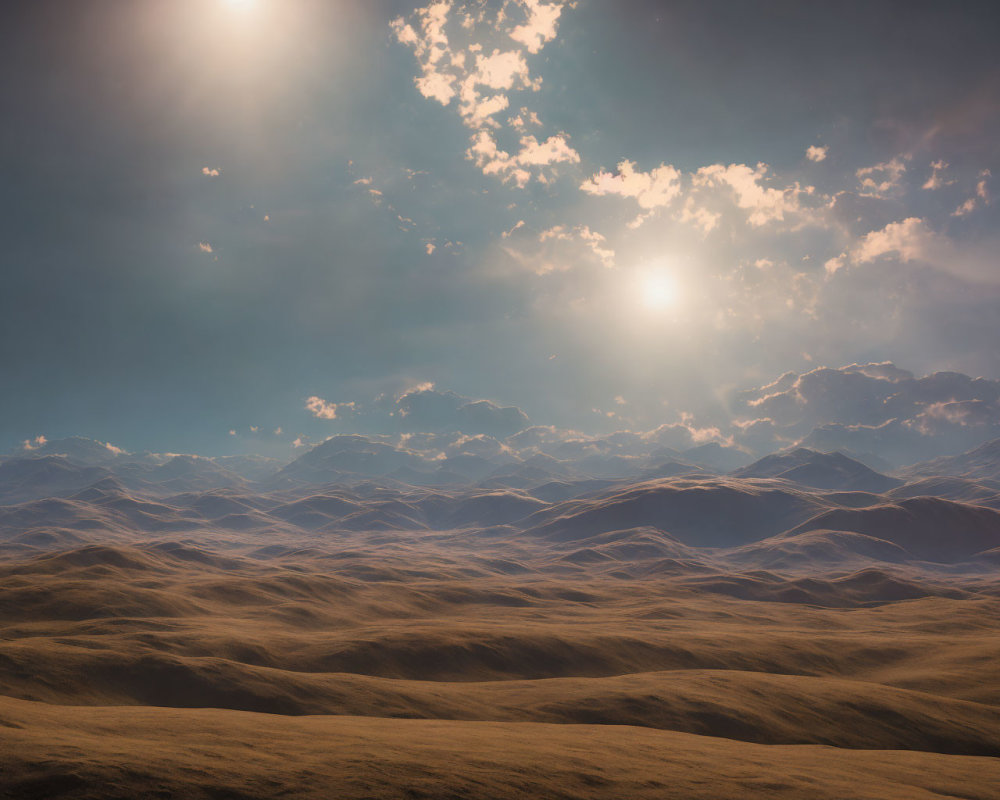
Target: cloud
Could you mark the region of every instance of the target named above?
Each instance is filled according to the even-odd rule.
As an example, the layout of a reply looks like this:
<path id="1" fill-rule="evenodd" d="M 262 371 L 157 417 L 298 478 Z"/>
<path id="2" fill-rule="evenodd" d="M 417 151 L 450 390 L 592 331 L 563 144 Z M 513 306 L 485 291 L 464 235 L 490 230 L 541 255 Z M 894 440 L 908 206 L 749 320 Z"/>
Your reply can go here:
<path id="1" fill-rule="evenodd" d="M 799 210 L 798 196 L 801 190 L 796 186 L 780 189 L 763 185 L 768 166 L 762 163 L 752 169 L 744 164 L 731 164 L 727 166 L 720 164 L 711 165 L 699 168 L 693 177 L 694 185 L 704 187 L 727 187 L 733 191 L 737 207 L 749 212 L 747 221 L 753 226 L 761 226 L 770 222 L 784 220 L 786 214 Z"/>
<path id="2" fill-rule="evenodd" d="M 945 234 L 932 230 L 924 219 L 909 217 L 863 235 L 849 250 L 827 263 L 827 270 L 835 273 L 834 267 L 843 266 L 850 260 L 857 264 L 894 259 L 901 263 L 913 262 L 978 284 L 996 284 L 1000 279 L 997 269 L 995 245 L 990 241 L 976 242 L 956 241 Z"/>
<path id="3" fill-rule="evenodd" d="M 856 173 L 860 188 L 860 195 L 870 197 L 883 197 L 899 188 L 903 176 L 906 171 L 905 157 L 897 156 L 889 161 L 858 169 Z"/>
<path id="4" fill-rule="evenodd" d="M 827 146 L 818 146 L 814 145 L 807 148 L 806 153 L 807 159 L 813 162 L 822 162 L 827 158 L 829 147 Z"/>
<path id="5" fill-rule="evenodd" d="M 210 254 L 214 252 L 212 245 L 206 242 L 199 242 L 198 247 L 201 252 Z"/>
<path id="6" fill-rule="evenodd" d="M 501 235 L 503 239 L 510 238 L 512 235 L 525 226 L 526 222 L 522 219 L 517 221 L 509 230 L 504 231 Z"/>
<path id="7" fill-rule="evenodd" d="M 520 0 L 520 4 L 527 12 L 528 17 L 525 23 L 516 27 L 509 35 L 512 39 L 522 44 L 532 54 L 538 53 L 546 43 L 554 39 L 557 33 L 558 21 L 565 3 L 560 0 L 553 2 L 542 2 L 542 0 Z"/>
<path id="8" fill-rule="evenodd" d="M 943 172 L 948 168 L 948 164 L 942 160 L 938 160 L 930 164 L 932 170 L 931 174 L 922 186 L 923 190 L 935 190 L 954 183 L 954 180 L 946 180 L 943 176 Z"/>
<path id="9" fill-rule="evenodd" d="M 491 401 L 466 397 L 450 391 L 438 391 L 433 383 L 424 381 L 405 385 L 396 392 L 383 391 L 369 401 L 330 402 L 318 396 L 308 397 L 305 407 L 317 420 L 334 421 L 344 429 L 384 434 L 432 434 L 451 433 L 472 436 L 484 435 L 502 438 L 530 426 L 530 420 L 521 409 L 511 406 L 501 406 Z"/>
<path id="10" fill-rule="evenodd" d="M 971 213 L 979 207 L 980 203 L 989 205 L 991 200 L 987 183 L 987 179 L 992 176 L 990 170 L 983 170 L 980 175 L 975 188 L 975 194 L 964 201 L 956 210 L 952 212 L 952 217 L 960 217 Z"/>
<path id="11" fill-rule="evenodd" d="M 966 200 L 952 212 L 952 216 L 959 217 L 967 215 L 973 212 L 977 206 L 977 200 L 975 197 L 971 197 Z"/>
<path id="12" fill-rule="evenodd" d="M 648 172 L 636 171 L 634 162 L 625 160 L 618 164 L 617 173 L 601 171 L 595 174 L 581 184 L 580 188 L 585 193 L 597 196 L 614 195 L 635 199 L 640 208 L 647 211 L 670 205 L 681 192 L 681 173 L 671 165 L 663 164 Z"/>
<path id="13" fill-rule="evenodd" d="M 534 88 L 535 84 L 531 79 L 527 64 L 522 53 L 518 51 L 502 52 L 496 48 L 489 57 L 481 54 L 476 55 L 476 69 L 467 80 L 473 85 L 481 85 L 494 89 L 510 90 L 516 85 L 520 85 L 526 88 Z"/>
<path id="14" fill-rule="evenodd" d="M 542 79 L 532 77 L 526 57 L 537 53 L 556 36 L 558 20 L 566 3 L 535 0 L 510 0 L 492 14 L 487 7 L 446 1 L 419 8 L 409 21 L 401 17 L 390 24 L 398 42 L 413 49 L 421 72 L 414 83 L 423 96 L 449 107 L 457 96 L 457 110 L 465 125 L 473 130 L 465 155 L 486 174 L 524 189 L 534 178 L 544 183 L 552 181 L 554 165 L 579 163 L 580 156 L 571 146 L 566 133 L 556 133 L 542 139 L 524 132 L 528 124 L 542 126 L 538 113 L 525 107 L 507 120 L 506 129 L 520 133 L 519 149 L 514 153 L 500 147 L 493 132 L 505 127 L 496 117 L 510 107 L 511 92 L 538 91 Z M 505 46 L 494 46 L 487 52 L 485 42 L 507 36 Z M 460 29 L 449 34 L 449 23 L 458 22 Z"/>
<path id="15" fill-rule="evenodd" d="M 518 114 L 508 119 L 508 125 L 512 128 L 516 130 L 522 131 L 530 125 L 541 127 L 542 123 L 537 113 L 523 106 Z"/>
<path id="16" fill-rule="evenodd" d="M 210 177 L 219 177 L 221 174 L 221 170 L 217 168 L 211 168 L 207 167 L 203 167 L 201 171 L 203 175 Z"/>
<path id="17" fill-rule="evenodd" d="M 834 368 L 819 368 L 802 374 L 787 373 L 770 385 L 738 393 L 734 405 L 738 425 L 745 431 L 764 425 L 758 432 L 769 429 L 772 437 L 804 446 L 872 453 L 899 465 L 973 447 L 986 440 L 1000 436 L 1000 381 L 985 380 L 954 372 L 939 372 L 919 378 L 887 361 Z"/>
<path id="18" fill-rule="evenodd" d="M 595 255 L 603 266 L 610 268 L 614 267 L 615 253 L 607 247 L 605 237 L 601 234 L 591 230 L 588 226 L 580 225 L 570 229 L 560 225 L 543 231 L 539 235 L 539 241 L 543 243 L 550 240 L 567 241 L 580 241 Z"/>
<path id="19" fill-rule="evenodd" d="M 355 403 L 351 402 L 347 403 L 330 403 L 317 396 L 311 396 L 306 401 L 305 408 L 317 419 L 333 420 L 355 411 Z"/>
<path id="20" fill-rule="evenodd" d="M 578 163 L 581 157 L 569 144 L 567 136 L 562 133 L 551 136 L 542 143 L 533 135 L 522 136 L 520 140 L 521 149 L 513 155 L 499 149 L 493 136 L 488 130 L 481 130 L 473 137 L 467 154 L 485 174 L 497 176 L 506 183 L 513 183 L 520 188 L 525 187 L 534 176 L 543 183 L 548 182 L 549 176 L 545 169 L 560 163 Z"/>
<path id="21" fill-rule="evenodd" d="M 47 444 L 47 438 L 43 435 L 39 435 L 32 439 L 23 440 L 23 449 L 26 451 L 32 451 L 40 448 Z"/>
<path id="22" fill-rule="evenodd" d="M 853 249 L 852 256 L 857 262 L 869 262 L 886 255 L 896 255 L 901 261 L 926 260 L 936 246 L 936 234 L 930 230 L 922 219 L 915 217 L 910 217 L 901 221 L 888 224 L 885 228 L 867 233 Z"/>
<path id="23" fill-rule="evenodd" d="M 442 392 L 434 389 L 422 387 L 401 395 L 396 402 L 396 411 L 405 430 L 420 432 L 438 432 L 453 431 L 471 435 L 482 434 L 504 437 L 528 427 L 530 421 L 525 413 L 516 407 L 504 407 L 487 400 L 473 400 L 449 391 Z"/>
<path id="24" fill-rule="evenodd" d="M 393 21 L 391 26 L 399 42 L 414 49 L 423 74 L 414 79 L 416 86 L 423 96 L 447 105 L 455 95 L 456 76 L 448 70 L 450 57 L 449 43 L 445 28 L 452 5 L 450 0 L 435 2 L 415 12 L 420 33 L 400 17 Z"/>
<path id="25" fill-rule="evenodd" d="M 889 362 L 874 362 L 788 373 L 760 387 L 730 394 L 728 417 L 707 421 L 685 412 L 676 413 L 675 419 L 646 430 L 620 430 L 612 433 L 592 435 L 552 426 L 533 426 L 521 409 L 438 390 L 428 383 L 411 386 L 396 394 L 384 392 L 369 403 L 352 403 L 359 410 L 354 420 L 370 431 L 381 426 L 383 432 L 354 436 L 339 435 L 328 451 L 359 454 L 380 451 L 396 466 L 404 462 L 421 470 L 434 470 L 452 458 L 487 459 L 493 466 L 478 464 L 477 475 L 485 475 L 502 464 L 534 464 L 553 473 L 611 477 L 635 475 L 672 461 L 706 465 L 710 468 L 728 470 L 775 450 L 803 446 L 825 451 L 842 450 L 885 470 L 884 459 L 897 466 L 967 449 L 1000 435 L 1000 383 L 953 372 L 939 372 L 920 377 Z M 619 394 L 614 401 L 619 409 L 629 404 Z M 292 446 L 305 446 L 302 437 Z"/>
<path id="26" fill-rule="evenodd" d="M 701 231 L 703 234 L 707 234 L 717 227 L 722 215 L 718 213 L 711 212 L 706 207 L 697 206 L 693 197 L 688 197 L 685 202 L 680 214 L 679 219 L 682 223 L 690 224 Z"/>
<path id="27" fill-rule="evenodd" d="M 503 232 L 501 237 L 505 242 L 502 246 L 503 251 L 521 267 L 538 275 L 566 271 L 585 265 L 593 265 L 608 269 L 615 268 L 615 253 L 608 243 L 605 236 L 586 225 L 556 225 L 541 231 L 536 234 L 528 229 L 523 221 L 519 221 L 508 231 Z"/>

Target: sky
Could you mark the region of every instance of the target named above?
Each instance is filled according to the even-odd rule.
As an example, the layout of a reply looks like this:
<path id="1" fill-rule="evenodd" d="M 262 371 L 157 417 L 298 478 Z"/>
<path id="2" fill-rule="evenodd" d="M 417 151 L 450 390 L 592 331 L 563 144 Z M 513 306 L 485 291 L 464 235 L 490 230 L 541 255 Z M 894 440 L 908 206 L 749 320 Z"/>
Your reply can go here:
<path id="1" fill-rule="evenodd" d="M 802 2 L 480 0 L 421 3 L 398 0 L 16 0 L 7 4 L 0 36 L 0 167 L 0 451 L 39 437 L 88 436 L 136 450 L 215 453 L 285 452 L 336 433 L 398 426 L 416 389 L 444 415 L 462 398 L 497 403 L 462 412 L 469 420 L 497 410 L 504 428 L 523 420 L 584 431 L 645 430 L 671 423 L 710 425 L 732 413 L 732 397 L 792 371 L 889 361 L 918 375 L 944 370 L 1000 379 L 1000 186 L 1000 7 L 991 2 Z"/>

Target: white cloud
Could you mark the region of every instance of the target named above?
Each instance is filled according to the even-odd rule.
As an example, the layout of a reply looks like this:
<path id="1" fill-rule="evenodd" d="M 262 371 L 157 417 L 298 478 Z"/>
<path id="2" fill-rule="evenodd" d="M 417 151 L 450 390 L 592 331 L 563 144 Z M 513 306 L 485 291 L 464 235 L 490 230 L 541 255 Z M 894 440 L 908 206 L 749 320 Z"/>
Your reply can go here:
<path id="1" fill-rule="evenodd" d="M 564 132 L 548 137 L 544 142 L 539 142 L 535 136 L 525 136 L 520 139 L 521 150 L 516 157 L 517 164 L 529 166 L 548 166 L 558 163 L 579 163 L 580 159 L 579 153 L 569 145 L 568 137 Z"/>
<path id="2" fill-rule="evenodd" d="M 451 65 L 451 53 L 445 29 L 452 6 L 450 0 L 432 3 L 416 12 L 420 33 L 400 17 L 390 23 L 398 41 L 414 48 L 422 74 L 414 79 L 415 85 L 424 97 L 438 101 L 443 105 L 448 105 L 456 93 L 455 85 L 456 75 L 445 70 Z M 443 68 L 439 66 L 447 54 L 449 58 Z"/>
<path id="3" fill-rule="evenodd" d="M 847 257 L 848 259 L 847 253 L 841 253 L 840 255 L 830 258 L 824 263 L 824 267 L 827 274 L 831 275 L 842 269 L 846 265 Z"/>
<path id="4" fill-rule="evenodd" d="M 542 79 L 532 77 L 525 55 L 535 54 L 556 35 L 557 21 L 566 3 L 535 0 L 510 0 L 491 16 L 485 7 L 474 7 L 445 0 L 431 4 L 415 13 L 410 23 L 399 17 L 391 25 L 397 40 L 413 49 L 421 72 L 414 80 L 418 90 L 426 97 L 447 106 L 458 96 L 457 110 L 463 121 L 473 132 L 465 155 L 486 174 L 523 188 L 533 179 L 546 184 L 554 177 L 553 165 L 580 163 L 579 155 L 569 144 L 567 134 L 559 133 L 540 140 L 524 133 L 528 124 L 542 126 L 537 113 L 524 107 L 507 121 L 507 127 L 520 133 L 520 150 L 512 154 L 500 148 L 491 131 L 504 127 L 495 117 L 510 107 L 510 92 L 537 91 Z M 486 24 L 485 40 L 495 40 L 497 35 L 506 35 L 519 46 L 512 49 L 494 48 L 487 54 L 481 40 L 476 38 L 477 28 Z M 452 11 L 466 33 L 458 32 L 459 39 L 474 39 L 464 45 L 449 38 L 446 30 Z M 519 8 L 524 21 L 520 24 L 513 20 Z"/>
<path id="5" fill-rule="evenodd" d="M 861 195 L 868 197 L 883 197 L 898 188 L 907 168 L 903 158 L 898 156 L 889 161 L 858 169 L 855 174 L 859 181 Z"/>
<path id="6" fill-rule="evenodd" d="M 584 244 L 598 259 L 603 266 L 613 269 L 615 252 L 607 247 L 606 238 L 601 234 L 591 230 L 587 225 L 579 225 L 573 228 L 568 228 L 562 225 L 557 225 L 540 233 L 538 241 L 542 243 L 552 240 L 565 241 L 569 242 L 578 241 Z M 563 269 L 568 268 L 568 261 Z"/>
<path id="7" fill-rule="evenodd" d="M 529 125 L 541 127 L 542 123 L 537 113 L 527 108 L 522 107 L 518 114 L 508 119 L 508 125 L 515 130 L 523 131 Z"/>
<path id="8" fill-rule="evenodd" d="M 663 164 L 648 172 L 636 171 L 634 161 L 623 160 L 617 167 L 617 173 L 600 171 L 581 184 L 581 190 L 594 196 L 615 195 L 635 199 L 639 207 L 647 211 L 669 205 L 681 192 L 681 174 L 674 166 Z"/>
<path id="9" fill-rule="evenodd" d="M 525 226 L 525 221 L 522 219 L 515 223 L 515 225 L 509 230 L 505 231 L 501 234 L 502 238 L 506 239 L 511 237 L 514 233 Z"/>
<path id="10" fill-rule="evenodd" d="M 976 184 L 975 194 L 964 201 L 952 214 L 953 217 L 959 217 L 964 216 L 974 211 L 979 206 L 980 202 L 986 205 L 990 205 L 990 196 L 987 184 L 987 179 L 991 177 L 991 173 L 988 169 L 982 171 Z"/>
<path id="11" fill-rule="evenodd" d="M 900 221 L 889 224 L 880 230 L 872 231 L 865 235 L 852 251 L 853 258 L 859 262 L 870 262 L 884 255 L 896 255 L 902 261 L 926 260 L 935 247 L 935 234 L 926 225 L 922 218 L 910 217 Z"/>
<path id="12" fill-rule="evenodd" d="M 679 220 L 683 223 L 691 224 L 700 230 L 703 234 L 707 234 L 715 228 L 716 228 L 721 218 L 721 214 L 712 212 L 705 208 L 696 205 L 693 197 L 688 197 L 680 213 Z"/>
<path id="13" fill-rule="evenodd" d="M 495 139 L 488 130 L 480 130 L 473 138 L 467 154 L 486 175 L 494 175 L 506 182 L 513 182 L 519 187 L 524 187 L 534 174 L 545 183 L 547 179 L 545 169 L 560 163 L 578 163 L 581 157 L 569 144 L 567 136 L 561 133 L 551 136 L 543 142 L 530 135 L 522 136 L 520 141 L 521 149 L 515 156 L 499 149 Z"/>
<path id="14" fill-rule="evenodd" d="M 615 251 L 609 246 L 605 236 L 586 225 L 556 225 L 541 231 L 538 235 L 528 234 L 522 221 L 502 236 L 509 242 L 503 246 L 503 251 L 522 267 L 539 275 L 555 272 L 564 272 L 584 264 L 596 264 L 609 269 L 615 268 Z"/>
<path id="15" fill-rule="evenodd" d="M 48 440 L 44 435 L 40 435 L 32 439 L 24 440 L 23 445 L 23 450 L 30 451 L 38 449 L 46 444 Z"/>
<path id="16" fill-rule="evenodd" d="M 496 48 L 490 56 L 485 56 L 480 54 L 476 56 L 476 70 L 471 77 L 477 83 L 493 89 L 509 90 L 518 84 L 528 87 L 533 87 L 527 64 L 522 53 L 518 51 L 502 52 Z"/>
<path id="17" fill-rule="evenodd" d="M 333 420 L 343 416 L 355 410 L 355 402 L 343 403 L 330 403 L 317 396 L 310 396 L 306 402 L 305 407 L 317 419 Z"/>
<path id="18" fill-rule="evenodd" d="M 957 217 L 968 215 L 976 209 L 977 205 L 977 201 L 976 197 L 971 197 L 966 200 L 952 212 L 952 216 Z"/>
<path id="19" fill-rule="evenodd" d="M 814 146 L 807 147 L 806 154 L 807 159 L 814 162 L 822 162 L 827 158 L 829 147 L 827 146 Z"/>
<path id="20" fill-rule="evenodd" d="M 761 163 L 754 170 L 744 164 L 731 164 L 727 166 L 717 164 L 699 168 L 693 177 L 694 185 L 698 187 L 724 186 L 734 191 L 737 207 L 749 212 L 748 221 L 752 226 L 760 226 L 773 221 L 783 221 L 786 213 L 799 211 L 798 195 L 801 191 L 798 186 L 781 189 L 763 186 L 763 181 L 768 170 L 768 165 Z"/>
<path id="21" fill-rule="evenodd" d="M 557 33 L 558 21 L 564 6 L 564 2 L 542 2 L 542 0 L 517 0 L 527 11 L 528 18 L 525 23 L 516 27 L 509 35 L 512 39 L 524 45 L 528 52 L 534 54 L 539 52 L 546 43 L 554 39 Z"/>
<path id="22" fill-rule="evenodd" d="M 954 184 L 954 180 L 947 180 L 943 177 L 942 173 L 948 168 L 948 164 L 944 160 L 939 160 L 931 163 L 931 174 L 921 188 L 927 190 L 935 190 L 947 185 Z"/>
<path id="23" fill-rule="evenodd" d="M 984 284 L 996 284 L 1000 278 L 997 274 L 995 248 L 991 241 L 977 242 L 955 241 L 943 233 L 935 231 L 922 218 L 910 217 L 865 234 L 848 252 L 854 263 L 868 263 L 884 257 L 893 257 L 902 262 L 918 262 L 969 281 Z M 843 263 L 847 256 L 843 253 L 838 259 Z"/>

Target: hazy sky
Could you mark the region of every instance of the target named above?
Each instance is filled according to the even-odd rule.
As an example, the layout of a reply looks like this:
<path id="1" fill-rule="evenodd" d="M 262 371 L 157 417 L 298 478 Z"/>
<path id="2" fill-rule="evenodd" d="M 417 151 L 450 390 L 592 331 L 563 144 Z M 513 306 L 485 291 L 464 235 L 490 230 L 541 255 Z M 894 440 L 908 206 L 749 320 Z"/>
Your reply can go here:
<path id="1" fill-rule="evenodd" d="M 784 371 L 888 359 L 919 374 L 941 368 L 1000 378 L 1000 185 L 1000 7 L 994 2 L 682 2 L 514 0 L 419 4 L 387 0 L 28 0 L 5 3 L 0 39 L 2 257 L 0 281 L 0 450 L 32 436 L 88 435 L 136 449 L 220 452 L 278 446 L 351 428 L 353 408 L 421 383 L 522 408 L 534 421 L 591 430 L 633 428 L 721 414 L 732 390 L 768 383 Z"/>

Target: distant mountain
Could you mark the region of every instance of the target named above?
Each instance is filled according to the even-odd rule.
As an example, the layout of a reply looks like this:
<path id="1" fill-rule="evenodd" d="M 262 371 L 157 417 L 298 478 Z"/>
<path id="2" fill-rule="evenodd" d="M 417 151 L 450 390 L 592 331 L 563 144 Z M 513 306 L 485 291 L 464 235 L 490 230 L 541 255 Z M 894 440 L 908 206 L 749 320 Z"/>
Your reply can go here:
<path id="1" fill-rule="evenodd" d="M 1000 487 L 989 482 L 979 482 L 965 478 L 949 476 L 934 476 L 914 479 L 888 492 L 887 496 L 894 499 L 901 499 L 925 496 L 940 497 L 961 502 L 1000 509 Z"/>
<path id="2" fill-rule="evenodd" d="M 384 477 L 403 469 L 430 474 L 440 463 L 429 461 L 416 453 L 358 435 L 341 435 L 333 437 L 318 445 L 277 472 L 273 479 L 278 482 L 324 484 L 340 482 L 351 477 Z"/>
<path id="3" fill-rule="evenodd" d="M 911 477 L 932 476 L 954 476 L 974 480 L 986 480 L 1000 482 L 1000 439 L 995 439 L 972 450 L 955 456 L 946 456 L 915 464 L 902 470 L 899 474 Z"/>
<path id="4" fill-rule="evenodd" d="M 597 497 L 568 501 L 535 514 L 524 521 L 530 533 L 561 541 L 580 539 L 609 531 L 643 527 L 651 527 L 668 533 L 685 544 L 698 547 L 725 547 L 739 545 L 775 534 L 807 520 L 829 507 L 823 500 L 807 493 L 749 482 L 725 479 L 661 481 L 635 485 Z"/>
<path id="5" fill-rule="evenodd" d="M 112 475 L 109 470 L 102 466 L 83 465 L 64 456 L 49 455 L 23 458 L 13 458 L 0 463 L 0 503 L 14 503 L 74 492 Z"/>
<path id="6" fill-rule="evenodd" d="M 824 453 L 804 448 L 799 448 L 792 451 L 770 455 L 732 473 L 735 478 L 775 478 L 830 491 L 858 491 L 880 493 L 891 490 L 903 482 L 876 472 L 865 465 L 838 452 Z"/>
<path id="7" fill-rule="evenodd" d="M 248 482 L 235 473 L 217 464 L 213 459 L 190 455 L 175 455 L 164 461 L 148 458 L 140 462 L 126 461 L 113 467 L 113 475 L 130 490 L 140 490 L 159 494 L 207 491 L 212 489 L 244 487 Z"/>
<path id="8" fill-rule="evenodd" d="M 1000 546 L 1000 511 L 938 498 L 920 497 L 869 508 L 829 510 L 789 530 L 786 537 L 812 531 L 845 531 L 863 534 L 898 545 L 917 559 L 947 563 L 967 560 L 983 552 Z"/>
<path id="9" fill-rule="evenodd" d="M 231 472 L 236 474 L 245 479 L 254 482 L 260 481 L 275 474 L 288 461 L 280 459 L 257 455 L 236 455 L 216 457 L 211 460 L 216 464 Z"/>
<path id="10" fill-rule="evenodd" d="M 745 466 L 751 459 L 742 451 L 732 447 L 726 447 L 716 442 L 712 442 L 681 451 L 680 460 L 716 473 L 727 473 Z"/>
<path id="11" fill-rule="evenodd" d="M 126 455 L 125 451 L 109 443 L 104 443 L 84 437 L 70 437 L 62 439 L 47 441 L 31 450 L 25 450 L 16 455 L 21 458 L 42 458 L 56 456 L 62 457 L 75 464 L 86 466 L 107 465 L 119 459 L 122 455 Z"/>

